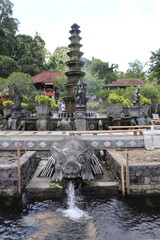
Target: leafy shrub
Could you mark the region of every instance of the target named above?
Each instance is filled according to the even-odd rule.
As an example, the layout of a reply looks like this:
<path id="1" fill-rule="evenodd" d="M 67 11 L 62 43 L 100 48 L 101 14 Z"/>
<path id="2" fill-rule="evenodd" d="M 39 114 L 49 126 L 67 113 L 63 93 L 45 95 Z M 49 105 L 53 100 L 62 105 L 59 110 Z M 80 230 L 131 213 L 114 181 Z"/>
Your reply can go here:
<path id="1" fill-rule="evenodd" d="M 140 104 L 143 105 L 151 105 L 151 100 L 148 98 L 141 96 L 140 100 Z"/>
<path id="2" fill-rule="evenodd" d="M 14 105 L 14 102 L 10 100 L 4 100 L 3 102 L 3 106 L 6 107 L 10 107 Z"/>
<path id="3" fill-rule="evenodd" d="M 108 98 L 108 103 L 111 104 L 122 104 L 126 106 L 131 106 L 132 105 L 131 101 L 127 98 L 125 98 L 114 93 L 111 93 Z"/>
<path id="4" fill-rule="evenodd" d="M 98 109 L 99 108 L 99 104 L 97 102 L 91 101 L 87 103 L 87 109 L 94 110 Z"/>
<path id="5" fill-rule="evenodd" d="M 26 108 L 27 109 L 28 108 L 28 104 L 23 102 L 21 102 L 21 106 L 22 108 Z"/>
<path id="6" fill-rule="evenodd" d="M 35 103 L 28 103 L 27 109 L 29 112 L 33 112 L 35 109 Z"/>
<path id="7" fill-rule="evenodd" d="M 43 105 L 47 104 L 50 105 L 52 100 L 49 96 L 43 95 L 36 95 L 35 99 L 35 103 L 38 104 L 45 104 Z"/>
<path id="8" fill-rule="evenodd" d="M 50 106 L 51 109 L 53 110 L 57 110 L 58 108 L 58 104 L 56 104 L 55 100 L 51 99 Z"/>

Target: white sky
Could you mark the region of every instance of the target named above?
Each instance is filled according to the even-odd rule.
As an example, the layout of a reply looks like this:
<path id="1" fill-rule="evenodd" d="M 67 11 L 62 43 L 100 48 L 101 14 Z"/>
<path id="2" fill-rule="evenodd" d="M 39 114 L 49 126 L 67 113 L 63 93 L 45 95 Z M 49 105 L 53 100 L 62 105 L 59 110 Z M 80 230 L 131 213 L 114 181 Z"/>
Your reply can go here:
<path id="1" fill-rule="evenodd" d="M 151 51 L 157 51 L 160 47 L 160 0 L 10 0 L 14 4 L 13 11 L 13 16 L 20 21 L 19 31 L 20 33 L 34 36 L 37 31 L 44 40 L 46 44 L 46 47 L 52 54 L 57 46 L 66 46 L 70 43 L 68 39 L 70 36 L 69 30 L 74 23 L 77 23 L 80 27 L 83 47 L 81 49 L 84 53 L 84 57 L 91 60 L 94 57 L 110 63 L 119 64 L 119 71 L 126 71 L 128 68 L 128 63 L 137 59 L 143 63 L 146 63 L 149 59 L 151 55 Z"/>

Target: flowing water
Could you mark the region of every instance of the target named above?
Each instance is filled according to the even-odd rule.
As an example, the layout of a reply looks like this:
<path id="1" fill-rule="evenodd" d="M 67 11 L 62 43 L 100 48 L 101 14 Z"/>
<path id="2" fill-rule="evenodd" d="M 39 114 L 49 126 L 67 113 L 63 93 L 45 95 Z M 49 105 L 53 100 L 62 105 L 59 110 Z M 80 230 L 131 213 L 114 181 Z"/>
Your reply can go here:
<path id="1" fill-rule="evenodd" d="M 67 192 L 67 197 L 58 201 L 50 200 L 35 201 L 23 203 L 17 201 L 1 200 L 0 205 L 0 240 L 36 240 L 105 240 L 156 240 L 160 239 L 160 196 L 148 197 L 134 197 L 126 199 L 123 199 L 119 197 L 107 197 L 104 199 L 82 197 L 76 192 L 72 183 L 70 183 Z"/>

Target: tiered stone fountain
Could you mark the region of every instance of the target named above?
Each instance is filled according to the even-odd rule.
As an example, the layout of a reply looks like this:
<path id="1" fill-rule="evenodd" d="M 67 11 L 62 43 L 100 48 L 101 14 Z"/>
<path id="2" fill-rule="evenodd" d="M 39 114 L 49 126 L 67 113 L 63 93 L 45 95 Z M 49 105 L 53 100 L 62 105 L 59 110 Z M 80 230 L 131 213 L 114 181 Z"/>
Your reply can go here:
<path id="1" fill-rule="evenodd" d="M 66 112 L 73 113 L 74 113 L 73 117 L 75 118 L 75 126 L 76 130 L 86 130 L 86 122 L 85 118 L 86 104 L 87 101 L 86 96 L 86 92 L 87 84 L 82 81 L 82 78 L 85 76 L 85 72 L 81 71 L 82 66 L 83 67 L 84 63 L 85 62 L 81 61 L 81 57 L 84 53 L 79 50 L 82 46 L 82 44 L 80 44 L 81 37 L 79 35 L 81 31 L 78 29 L 80 28 L 77 24 L 73 24 L 70 31 L 71 35 L 69 38 L 71 42 L 69 46 L 70 50 L 70 52 L 68 52 L 68 56 L 70 57 L 70 61 L 66 63 L 69 68 L 69 71 L 65 73 L 68 78 L 68 80 L 66 84 L 65 85 L 67 91 L 67 95 L 64 99 L 66 107 Z"/>

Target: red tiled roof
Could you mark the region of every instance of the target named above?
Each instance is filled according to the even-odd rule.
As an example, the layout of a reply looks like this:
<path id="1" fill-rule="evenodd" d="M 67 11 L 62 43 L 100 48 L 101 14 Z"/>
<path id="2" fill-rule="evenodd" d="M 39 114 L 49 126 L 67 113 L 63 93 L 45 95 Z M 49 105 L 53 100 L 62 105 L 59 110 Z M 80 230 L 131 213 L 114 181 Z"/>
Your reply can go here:
<path id="1" fill-rule="evenodd" d="M 38 74 L 34 76 L 33 77 L 34 81 L 35 79 L 35 83 L 49 83 L 56 82 L 58 81 L 58 77 L 61 77 L 63 74 L 61 72 L 57 71 L 50 71 L 46 72 L 43 72 Z"/>
<path id="2" fill-rule="evenodd" d="M 146 85 L 146 82 L 144 80 L 140 79 L 137 79 L 132 78 L 128 79 L 118 79 L 115 81 L 109 84 L 105 85 L 105 87 L 122 87 L 137 86 L 142 86 Z"/>

